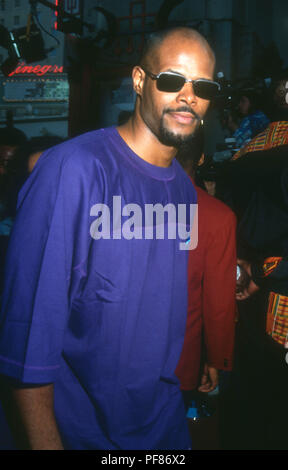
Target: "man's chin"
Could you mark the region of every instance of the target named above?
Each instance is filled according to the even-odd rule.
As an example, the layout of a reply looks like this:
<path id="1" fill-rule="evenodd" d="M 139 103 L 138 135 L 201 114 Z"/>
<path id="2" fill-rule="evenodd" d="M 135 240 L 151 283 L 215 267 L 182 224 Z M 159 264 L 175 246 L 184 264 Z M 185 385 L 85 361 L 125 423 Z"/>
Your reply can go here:
<path id="1" fill-rule="evenodd" d="M 193 138 L 195 134 L 196 129 L 191 130 L 191 132 L 187 134 L 183 134 L 178 132 L 173 132 L 164 127 L 160 128 L 159 138 L 160 142 L 165 145 L 170 146 L 177 148 L 179 148 L 186 145 L 190 143 Z"/>

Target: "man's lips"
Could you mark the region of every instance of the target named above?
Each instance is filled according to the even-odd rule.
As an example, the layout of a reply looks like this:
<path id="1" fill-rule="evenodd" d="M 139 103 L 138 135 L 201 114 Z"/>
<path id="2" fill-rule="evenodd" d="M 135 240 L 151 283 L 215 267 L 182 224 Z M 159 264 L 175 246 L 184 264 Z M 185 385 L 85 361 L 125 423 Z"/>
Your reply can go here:
<path id="1" fill-rule="evenodd" d="M 191 124 L 196 118 L 196 116 L 195 116 L 189 112 L 170 112 L 172 113 L 168 113 L 178 122 L 184 124 Z"/>
<path id="2" fill-rule="evenodd" d="M 174 109 L 168 109 L 164 112 L 168 114 L 175 120 L 181 124 L 191 124 L 194 120 L 200 121 L 201 118 L 199 117 L 197 113 L 192 111 L 189 109 L 182 107 L 184 108 Z"/>

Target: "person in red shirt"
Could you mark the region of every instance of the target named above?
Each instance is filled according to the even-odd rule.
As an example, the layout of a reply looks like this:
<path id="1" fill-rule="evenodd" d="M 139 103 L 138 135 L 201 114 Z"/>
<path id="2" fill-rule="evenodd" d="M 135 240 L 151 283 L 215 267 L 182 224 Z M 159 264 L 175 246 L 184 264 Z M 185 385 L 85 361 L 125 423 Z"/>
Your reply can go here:
<path id="1" fill-rule="evenodd" d="M 198 245 L 196 249 L 190 251 L 188 270 L 188 311 L 184 343 L 181 356 L 176 370 L 176 374 L 180 381 L 182 391 L 188 391 L 197 389 L 202 392 L 210 392 L 218 386 L 218 370 L 224 370 L 228 371 L 232 369 L 236 304 L 235 296 L 236 284 L 236 218 L 232 210 L 220 201 L 209 195 L 202 189 L 196 185 L 198 200 Z M 194 169 L 201 157 L 203 145 L 203 136 L 201 130 L 193 142 L 193 147 L 183 155 L 179 155 L 179 161 L 190 176 L 194 173 Z M 201 354 L 203 338 L 205 345 L 206 356 L 204 369 L 200 378 L 200 370 Z"/>

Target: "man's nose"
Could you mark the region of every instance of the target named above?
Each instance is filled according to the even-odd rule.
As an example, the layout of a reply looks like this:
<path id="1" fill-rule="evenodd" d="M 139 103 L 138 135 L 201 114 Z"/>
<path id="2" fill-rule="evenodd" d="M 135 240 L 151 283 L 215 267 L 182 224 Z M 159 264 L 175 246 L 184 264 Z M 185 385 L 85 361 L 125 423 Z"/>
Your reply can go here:
<path id="1" fill-rule="evenodd" d="M 196 104 L 197 102 L 197 96 L 196 96 L 194 91 L 193 84 L 190 82 L 186 82 L 180 91 L 179 91 L 177 99 L 181 102 L 185 102 L 190 105 L 192 104 Z"/>

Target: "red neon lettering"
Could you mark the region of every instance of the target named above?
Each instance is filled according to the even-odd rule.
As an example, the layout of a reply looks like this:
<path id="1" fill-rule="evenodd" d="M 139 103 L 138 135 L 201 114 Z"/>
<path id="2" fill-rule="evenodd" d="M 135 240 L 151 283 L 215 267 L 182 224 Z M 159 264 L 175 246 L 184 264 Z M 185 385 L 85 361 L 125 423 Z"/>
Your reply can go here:
<path id="1" fill-rule="evenodd" d="M 31 66 L 24 66 L 22 69 L 21 73 L 33 73 L 33 67 Z"/>
<path id="2" fill-rule="evenodd" d="M 39 64 L 35 66 L 28 66 L 23 63 L 21 63 L 16 69 L 9 74 L 9 77 L 14 75 L 17 74 L 34 74 L 38 76 L 42 76 L 49 72 L 52 73 L 63 73 L 63 66 L 55 65 L 46 65 L 42 66 Z"/>
<path id="3" fill-rule="evenodd" d="M 16 69 L 9 74 L 9 76 L 13 76 L 16 72 L 16 74 L 21 73 L 21 68 L 22 70 L 23 63 L 21 63 Z"/>
<path id="4" fill-rule="evenodd" d="M 55 65 L 54 67 L 54 71 L 52 72 L 57 73 L 63 73 L 63 66 L 61 66 Z"/>
<path id="5" fill-rule="evenodd" d="M 33 72 L 34 74 L 38 74 L 38 73 L 41 69 L 41 65 L 35 65 L 37 66 L 33 67 Z"/>
<path id="6" fill-rule="evenodd" d="M 45 74 L 50 71 L 51 71 L 52 67 L 51 65 L 44 65 L 37 74 L 39 76 L 41 76 Z"/>

